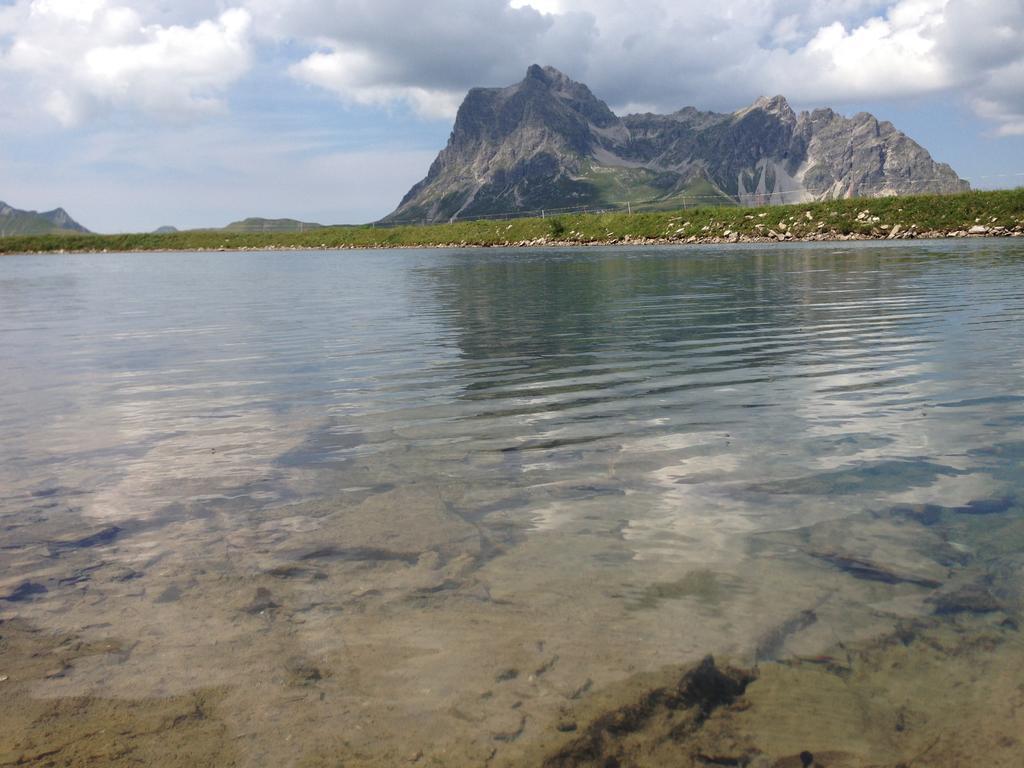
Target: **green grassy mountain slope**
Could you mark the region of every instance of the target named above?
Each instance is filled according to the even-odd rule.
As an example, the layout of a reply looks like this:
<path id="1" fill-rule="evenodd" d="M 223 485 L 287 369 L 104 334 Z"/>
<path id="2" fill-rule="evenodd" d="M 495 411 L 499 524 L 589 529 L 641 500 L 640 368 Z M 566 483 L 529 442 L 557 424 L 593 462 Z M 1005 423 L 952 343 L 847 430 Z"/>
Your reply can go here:
<path id="1" fill-rule="evenodd" d="M 0 201 L 0 237 L 68 233 L 88 233 L 88 230 L 72 219 L 61 207 L 48 212 L 25 211 L 14 208 Z"/>

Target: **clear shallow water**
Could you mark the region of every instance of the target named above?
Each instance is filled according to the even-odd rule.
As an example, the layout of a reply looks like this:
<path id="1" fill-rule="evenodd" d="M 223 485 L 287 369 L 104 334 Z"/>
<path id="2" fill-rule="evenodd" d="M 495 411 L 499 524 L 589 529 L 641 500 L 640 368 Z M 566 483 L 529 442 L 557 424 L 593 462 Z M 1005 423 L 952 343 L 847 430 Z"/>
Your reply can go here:
<path id="1" fill-rule="evenodd" d="M 28 700 L 173 701 L 207 691 L 222 731 L 187 736 L 244 764 L 432 760 L 447 764 L 514 763 L 574 733 L 556 726 L 586 718 L 587 699 L 633 678 L 713 653 L 746 665 L 781 662 L 888 635 L 904 622 L 933 616 L 942 596 L 968 591 L 973 607 L 938 612 L 949 622 L 994 621 L 1008 634 L 1020 607 L 1024 433 L 1024 246 L 980 240 L 972 243 L 734 248 L 176 254 L 14 257 L 0 260 L 0 597 L 0 615 L 56 636 L 118 648 L 50 661 L 60 666 L 10 680 Z M 2 756 L 21 757 L 57 737 L 27 714 Z M 69 732 L 63 736 L 65 765 L 101 747 Z M 105 711 L 102 722 L 130 717 Z"/>

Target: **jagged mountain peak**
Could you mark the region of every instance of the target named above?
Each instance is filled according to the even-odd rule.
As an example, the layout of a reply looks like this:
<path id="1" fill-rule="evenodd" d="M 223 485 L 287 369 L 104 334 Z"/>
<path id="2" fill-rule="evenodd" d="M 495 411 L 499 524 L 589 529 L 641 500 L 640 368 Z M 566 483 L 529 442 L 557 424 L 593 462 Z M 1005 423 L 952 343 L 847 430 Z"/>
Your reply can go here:
<path id="1" fill-rule="evenodd" d="M 525 79 L 517 86 L 519 90 L 528 89 L 540 90 L 554 97 L 571 109 L 599 127 L 606 127 L 616 122 L 617 118 L 607 105 L 593 94 L 589 87 L 571 78 L 552 66 L 542 66 L 534 64 L 528 68 Z"/>
<path id="2" fill-rule="evenodd" d="M 763 96 L 759 97 L 752 106 L 773 114 L 788 115 L 793 115 L 794 113 L 787 100 L 783 95 L 776 95 L 772 97 Z"/>
<path id="3" fill-rule="evenodd" d="M 925 149 L 887 123 L 865 112 L 848 119 L 826 108 L 797 115 L 783 96 L 762 97 L 744 109 L 724 114 L 687 107 L 669 115 L 644 114 L 618 117 L 588 87 L 554 68 L 533 64 L 521 82 L 502 88 L 472 88 L 460 108 L 449 144 L 438 156 L 425 179 L 414 186 L 387 220 L 427 221 L 583 206 L 605 207 L 624 204 L 676 207 L 697 203 L 742 204 L 780 203 L 839 197 L 958 191 L 969 188 L 948 166 L 935 162 Z"/>
<path id="4" fill-rule="evenodd" d="M 479 87 L 471 89 L 459 109 L 452 137 L 458 137 L 467 132 L 472 135 L 489 134 L 509 135 L 525 124 L 540 122 L 552 127 L 581 119 L 599 126 L 607 126 L 617 121 L 615 114 L 583 84 L 575 81 L 553 67 L 534 64 L 529 67 L 523 80 L 508 87 Z"/>
<path id="5" fill-rule="evenodd" d="M 549 87 L 558 88 L 568 84 L 575 84 L 573 80 L 556 68 L 548 65 L 544 66 L 537 64 L 533 64 L 528 67 L 524 81 L 537 81 Z"/>
<path id="6" fill-rule="evenodd" d="M 595 98 L 587 86 L 574 80 L 553 66 L 542 66 L 534 63 L 528 68 L 525 76 L 519 86 L 540 86 L 555 94 L 560 95 L 580 96 L 584 95 Z"/>
<path id="7" fill-rule="evenodd" d="M 749 114 L 757 112 L 776 117 L 786 122 L 795 122 L 797 118 L 796 114 L 784 96 L 776 95 L 772 97 L 762 96 L 757 99 L 749 106 L 734 113 L 735 119 L 741 119 Z"/>

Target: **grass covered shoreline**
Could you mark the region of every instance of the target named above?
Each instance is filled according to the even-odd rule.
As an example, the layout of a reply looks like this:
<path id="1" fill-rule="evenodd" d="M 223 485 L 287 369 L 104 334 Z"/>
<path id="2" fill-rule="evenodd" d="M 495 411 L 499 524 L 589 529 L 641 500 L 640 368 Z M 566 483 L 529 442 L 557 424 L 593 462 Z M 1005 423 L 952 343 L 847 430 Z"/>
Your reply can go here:
<path id="1" fill-rule="evenodd" d="M 992 236 L 1024 237 L 1024 187 L 1013 190 L 970 192 L 956 195 L 850 199 L 770 207 L 709 207 L 651 213 L 585 213 L 543 218 L 465 221 L 448 224 L 382 227 L 372 225 L 324 228 L 304 232 L 272 233 L 214 230 L 108 235 L 70 233 L 0 238 L 0 254 L 73 252 L 438 247 L 499 247 L 563 245 L 814 241 Z"/>

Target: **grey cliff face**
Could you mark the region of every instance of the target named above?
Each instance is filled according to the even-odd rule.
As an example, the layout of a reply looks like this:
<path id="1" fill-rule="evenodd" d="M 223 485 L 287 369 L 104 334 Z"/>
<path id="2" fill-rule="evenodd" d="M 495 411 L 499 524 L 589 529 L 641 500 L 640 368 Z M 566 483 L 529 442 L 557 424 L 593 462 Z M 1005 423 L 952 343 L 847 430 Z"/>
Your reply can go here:
<path id="1" fill-rule="evenodd" d="M 475 88 L 469 92 L 459 110 L 447 147 L 437 157 L 425 178 L 413 187 L 386 221 L 434 222 L 494 214 L 587 206 L 602 207 L 626 203 L 666 208 L 699 203 L 777 204 L 846 197 L 959 192 L 970 188 L 948 165 L 935 162 L 926 150 L 893 126 L 864 112 L 848 119 L 827 108 L 796 114 L 782 96 L 758 99 L 753 105 L 731 114 L 705 112 L 689 107 L 668 115 L 643 114 L 618 117 L 586 87 L 553 68 L 532 65 L 521 83 L 504 88 Z"/>

